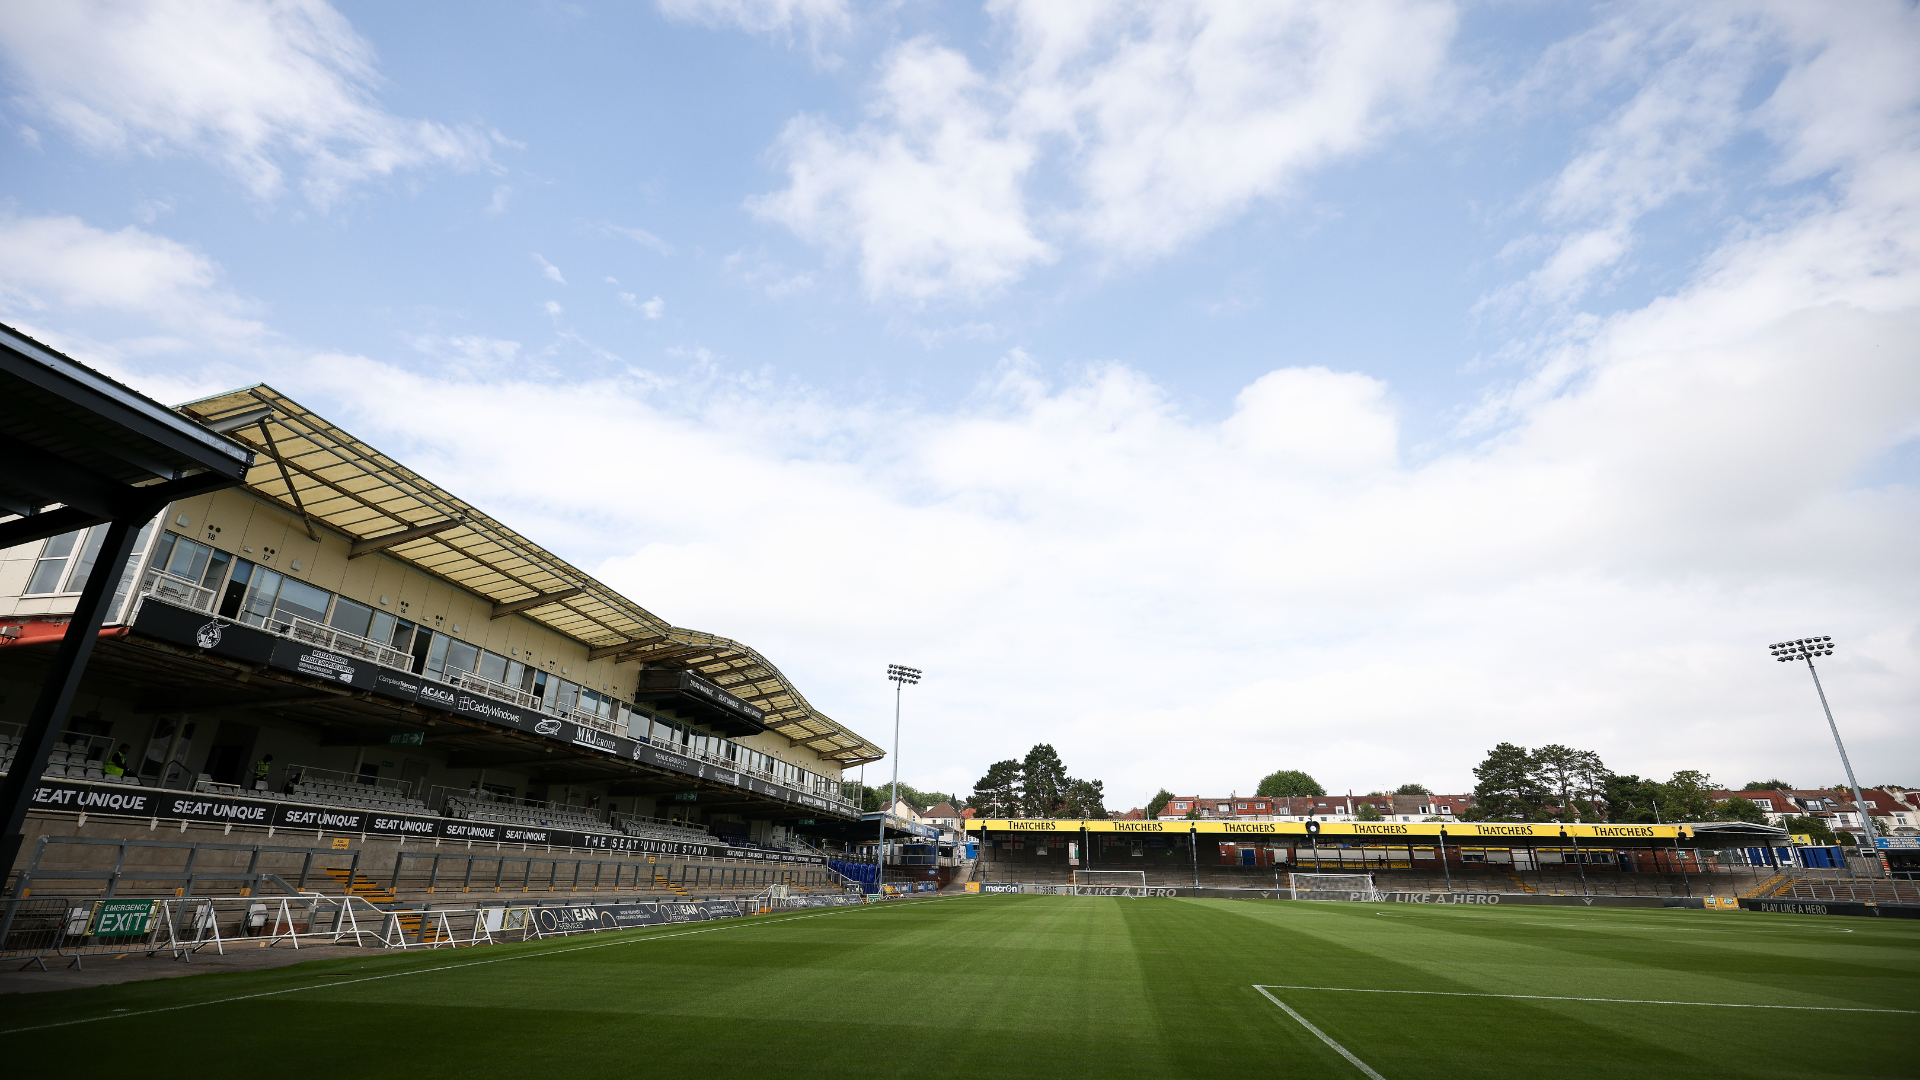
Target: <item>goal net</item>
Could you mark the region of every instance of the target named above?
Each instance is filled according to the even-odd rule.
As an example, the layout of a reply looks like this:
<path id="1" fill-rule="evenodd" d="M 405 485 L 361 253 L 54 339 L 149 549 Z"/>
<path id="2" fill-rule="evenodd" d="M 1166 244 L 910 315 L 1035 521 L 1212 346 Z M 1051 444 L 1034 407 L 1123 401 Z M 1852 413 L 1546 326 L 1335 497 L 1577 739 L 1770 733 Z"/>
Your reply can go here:
<path id="1" fill-rule="evenodd" d="M 1070 879 L 1074 895 L 1098 895 L 1145 896 L 1146 876 L 1144 870 L 1110 871 L 1074 870 Z"/>
<path id="2" fill-rule="evenodd" d="M 1381 895 L 1375 889 L 1373 876 L 1369 874 L 1337 874 L 1293 873 L 1289 875 L 1292 899 L 1323 901 L 1374 901 Z"/>

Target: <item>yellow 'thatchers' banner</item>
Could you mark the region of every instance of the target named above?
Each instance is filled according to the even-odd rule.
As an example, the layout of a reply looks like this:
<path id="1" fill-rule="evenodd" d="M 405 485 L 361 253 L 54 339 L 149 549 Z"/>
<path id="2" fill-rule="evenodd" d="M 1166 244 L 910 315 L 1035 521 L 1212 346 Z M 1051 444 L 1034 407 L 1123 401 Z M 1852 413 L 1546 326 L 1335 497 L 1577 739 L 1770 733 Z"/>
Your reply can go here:
<path id="1" fill-rule="evenodd" d="M 1670 840 L 1690 835 L 1683 826 L 1590 824 L 1433 822 L 1409 823 L 1360 822 L 1319 822 L 1318 836 L 1349 842 L 1373 838 L 1390 843 L 1397 838 L 1437 838 L 1444 829 L 1449 841 L 1486 838 L 1594 839 L 1615 840 Z M 1051 819 L 968 819 L 964 827 L 970 832 L 1069 834 L 1081 832 L 1183 835 L 1188 833 L 1237 835 L 1264 836 L 1295 843 L 1309 836 L 1306 822 L 1259 822 L 1188 820 L 1164 821 Z"/>

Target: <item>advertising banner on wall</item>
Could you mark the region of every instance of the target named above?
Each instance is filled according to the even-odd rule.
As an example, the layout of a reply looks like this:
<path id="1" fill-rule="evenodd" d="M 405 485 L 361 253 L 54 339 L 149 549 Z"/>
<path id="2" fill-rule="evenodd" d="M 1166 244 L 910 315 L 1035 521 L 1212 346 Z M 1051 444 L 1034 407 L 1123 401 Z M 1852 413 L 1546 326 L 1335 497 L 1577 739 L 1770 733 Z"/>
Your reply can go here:
<path id="1" fill-rule="evenodd" d="M 585 847 L 613 851 L 805 865 L 825 865 L 826 857 L 727 845 L 666 841 L 617 833 L 584 832 L 422 815 L 402 815 L 338 807 L 49 778 L 35 788 L 31 804 L 34 811 L 86 813 L 94 815 L 239 825 L 332 833 L 362 833 L 382 836 L 535 846 Z"/>
<path id="2" fill-rule="evenodd" d="M 537 936 L 562 935 L 739 917 L 745 914 L 737 901 L 686 901 L 618 904 L 576 905 L 534 909 L 531 921 Z"/>
<path id="3" fill-rule="evenodd" d="M 762 796 L 832 814 L 851 816 L 849 808 L 813 793 L 743 773 L 644 742 L 504 702 L 411 673 L 397 671 L 362 659 L 149 598 L 143 603 L 133 625 L 133 630 L 185 647 L 271 667 L 338 686 L 368 691 L 378 696 L 549 739 L 580 752 L 602 754 L 738 788 Z"/>

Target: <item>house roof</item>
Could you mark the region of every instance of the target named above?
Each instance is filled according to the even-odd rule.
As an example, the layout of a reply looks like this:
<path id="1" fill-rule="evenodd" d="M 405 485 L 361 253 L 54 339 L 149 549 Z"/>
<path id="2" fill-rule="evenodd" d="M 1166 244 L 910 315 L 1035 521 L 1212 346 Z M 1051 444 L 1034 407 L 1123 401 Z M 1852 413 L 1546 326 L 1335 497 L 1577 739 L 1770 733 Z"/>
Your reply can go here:
<path id="1" fill-rule="evenodd" d="M 926 818 L 945 819 L 958 819 L 961 814 L 947 801 L 942 801 L 927 809 L 921 816 Z"/>

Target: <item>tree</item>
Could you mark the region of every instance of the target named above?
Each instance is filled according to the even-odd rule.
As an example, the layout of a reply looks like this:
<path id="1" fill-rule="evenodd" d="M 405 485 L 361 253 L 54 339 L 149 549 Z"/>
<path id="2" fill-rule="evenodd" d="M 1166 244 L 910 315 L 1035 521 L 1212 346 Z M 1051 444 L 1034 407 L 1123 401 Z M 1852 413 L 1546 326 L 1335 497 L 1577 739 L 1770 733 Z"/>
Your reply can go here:
<path id="1" fill-rule="evenodd" d="M 1086 819 L 1100 819 L 1108 817 L 1108 813 L 1103 804 L 1103 781 L 1069 779 L 1065 796 L 1065 817 Z"/>
<path id="2" fill-rule="evenodd" d="M 1163 788 L 1158 791 L 1148 803 L 1145 812 L 1146 819 L 1152 820 L 1156 819 L 1173 797 L 1169 791 Z"/>
<path id="3" fill-rule="evenodd" d="M 1662 810 L 1666 821 L 1707 821 L 1716 820 L 1718 808 L 1709 795 L 1714 788 L 1710 775 L 1697 770 L 1679 770 L 1662 787 Z"/>
<path id="4" fill-rule="evenodd" d="M 1807 835 L 1815 844 L 1826 845 L 1834 845 L 1840 842 L 1826 824 L 1820 819 L 1808 816 L 1796 816 L 1783 819 L 1780 825 L 1791 835 Z"/>
<path id="5" fill-rule="evenodd" d="M 1631 774 L 1608 776 L 1603 787 L 1607 821 L 1620 824 L 1650 824 L 1660 820 L 1659 809 L 1661 798 L 1660 784 Z"/>
<path id="6" fill-rule="evenodd" d="M 1432 794 L 1431 790 L 1419 783 L 1410 783 L 1401 785 L 1394 790 L 1393 794 L 1401 796 L 1427 796 Z"/>
<path id="7" fill-rule="evenodd" d="M 1320 784 L 1304 771 L 1287 769 L 1273 772 L 1261 780 L 1255 793 L 1259 797 L 1285 797 L 1322 796 L 1327 793 Z"/>
<path id="8" fill-rule="evenodd" d="M 1720 820 L 1747 822 L 1755 824 L 1767 824 L 1766 814 L 1758 805 L 1737 795 L 1731 797 L 1719 806 Z"/>
<path id="9" fill-rule="evenodd" d="M 1009 759 L 994 763 L 982 778 L 976 782 L 970 803 L 981 816 L 993 818 L 1018 817 L 1021 812 L 1021 795 L 1022 779 L 1020 762 Z"/>
<path id="10" fill-rule="evenodd" d="M 1793 786 L 1786 781 L 1775 779 L 1761 781 L 1754 781 L 1746 783 L 1740 790 L 1749 791 L 1779 790 L 1786 791 L 1793 790 Z"/>
<path id="11" fill-rule="evenodd" d="M 1369 822 L 1385 820 L 1379 809 L 1372 803 L 1361 803 L 1355 811 L 1355 820 Z"/>
<path id="12" fill-rule="evenodd" d="M 1463 816 L 1470 820 L 1513 821 L 1542 820 L 1548 794 L 1538 779 L 1532 757 L 1527 748 L 1503 741 L 1490 751 L 1482 763 L 1473 770 L 1478 780 L 1475 790 L 1476 805 Z"/>
<path id="13" fill-rule="evenodd" d="M 1578 817 L 1583 809 L 1590 814 L 1592 798 L 1603 789 L 1605 777 L 1610 774 L 1596 752 L 1579 750 L 1557 744 L 1551 744 L 1530 752 L 1535 780 L 1554 799 L 1554 804 L 1563 809 L 1562 817 L 1571 816 Z"/>
<path id="14" fill-rule="evenodd" d="M 1028 753 L 1021 767 L 1021 802 L 1023 811 L 1027 816 L 1039 818 L 1061 817 L 1065 807 L 1070 779 L 1056 750 L 1049 744 L 1036 744 Z"/>

